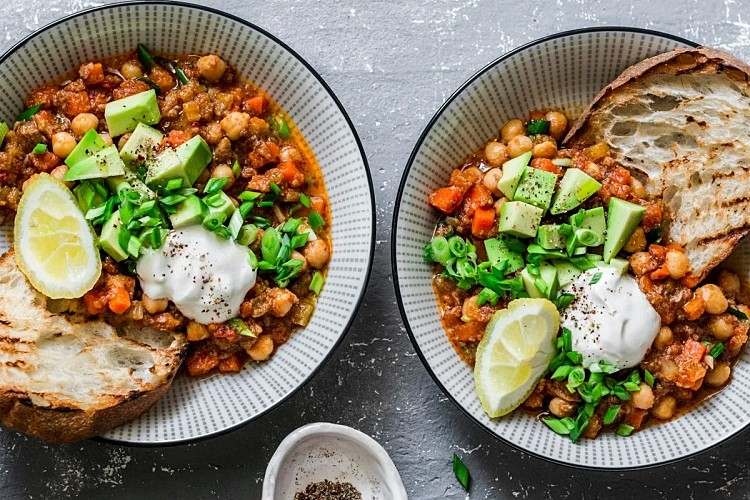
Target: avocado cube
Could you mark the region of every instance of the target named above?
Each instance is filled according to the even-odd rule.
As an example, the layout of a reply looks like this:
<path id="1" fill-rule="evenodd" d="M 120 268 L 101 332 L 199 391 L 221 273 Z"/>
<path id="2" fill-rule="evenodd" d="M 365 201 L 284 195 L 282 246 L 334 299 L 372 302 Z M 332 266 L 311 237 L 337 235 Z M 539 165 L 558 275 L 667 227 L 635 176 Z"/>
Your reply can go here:
<path id="1" fill-rule="evenodd" d="M 176 212 L 169 216 L 174 229 L 178 228 L 201 223 L 204 215 L 204 206 L 202 201 L 196 195 L 191 195 L 179 204 L 178 203 Z"/>
<path id="2" fill-rule="evenodd" d="M 554 191 L 557 176 L 553 173 L 535 168 L 527 168 L 513 196 L 513 201 L 521 201 L 545 210 L 549 207 Z"/>
<path id="3" fill-rule="evenodd" d="M 629 260 L 616 257 L 611 259 L 609 263 L 604 263 L 602 260 L 596 263 L 597 267 L 608 268 L 612 268 L 616 270 L 620 275 L 624 275 L 627 273 L 629 266 Z"/>
<path id="4" fill-rule="evenodd" d="M 570 262 L 562 261 L 554 261 L 554 264 L 557 269 L 558 282 L 560 287 L 563 287 L 570 283 L 580 275 L 582 271 Z"/>
<path id="5" fill-rule="evenodd" d="M 73 149 L 68 155 L 65 160 L 65 164 L 70 167 L 83 160 L 106 148 L 107 146 L 102 137 L 93 129 L 89 129 L 83 136 Z"/>
<path id="6" fill-rule="evenodd" d="M 235 210 L 235 206 L 230 197 L 225 192 L 221 191 L 204 199 L 205 202 L 208 208 L 208 217 L 217 218 L 222 224 L 232 215 Z"/>
<path id="7" fill-rule="evenodd" d="M 506 268 L 506 273 L 511 273 L 521 269 L 524 265 L 524 261 L 523 256 L 509 248 L 508 247 L 505 241 L 499 238 L 484 239 L 484 244 L 488 260 L 493 266 L 501 262 L 507 260 L 508 264 Z"/>
<path id="8" fill-rule="evenodd" d="M 527 268 L 524 268 L 520 274 L 526 291 L 531 298 L 545 298 L 541 291 L 536 287 L 535 282 L 536 278 L 530 274 Z"/>
<path id="9" fill-rule="evenodd" d="M 534 276 L 529 272 L 528 268 L 524 268 L 521 272 L 521 276 L 525 289 L 531 298 L 555 298 L 559 289 L 559 284 L 556 266 L 546 262 L 542 262 L 539 267 L 539 276 Z"/>
<path id="10" fill-rule="evenodd" d="M 70 181 L 87 179 L 102 178 L 123 175 L 125 171 L 125 166 L 120 157 L 115 146 L 110 146 L 102 150 L 70 167 L 64 176 L 64 181 Z"/>
<path id="11" fill-rule="evenodd" d="M 154 88 L 146 91 L 120 99 L 107 103 L 105 107 L 105 118 L 109 132 L 111 137 L 116 137 L 134 130 L 138 123 L 144 123 L 150 125 L 158 123 L 161 117 L 155 91 Z"/>
<path id="12" fill-rule="evenodd" d="M 185 178 L 191 187 L 204 170 L 210 163 L 212 159 L 212 153 L 211 149 L 201 136 L 197 135 L 176 148 L 176 152 L 182 164 L 184 172 Z"/>
<path id="13" fill-rule="evenodd" d="M 574 209 L 599 190 L 602 186 L 598 181 L 581 170 L 577 168 L 568 168 L 565 172 L 561 181 L 550 212 L 555 215 Z"/>
<path id="14" fill-rule="evenodd" d="M 119 194 L 121 191 L 126 190 L 134 191 L 138 193 L 145 199 L 153 199 L 156 197 L 156 193 L 149 188 L 132 172 L 126 169 L 124 175 L 120 176 L 109 177 L 106 179 L 110 189 Z"/>
<path id="15" fill-rule="evenodd" d="M 162 140 L 163 134 L 154 128 L 139 122 L 136 127 L 120 151 L 120 156 L 125 162 L 134 163 L 142 163 L 152 158 L 157 147 Z"/>
<path id="16" fill-rule="evenodd" d="M 151 186 L 157 186 L 165 184 L 171 179 L 180 178 L 187 182 L 180 159 L 176 152 L 172 149 L 165 149 L 154 158 L 147 163 L 146 185 Z"/>
<path id="17" fill-rule="evenodd" d="M 506 202 L 502 207 L 499 224 L 499 232 L 508 234 L 522 238 L 532 238 L 535 236 L 543 214 L 543 210 L 533 205 L 519 201 Z"/>
<path id="18" fill-rule="evenodd" d="M 118 262 L 122 261 L 128 258 L 128 253 L 119 244 L 119 233 L 122 223 L 119 210 L 114 212 L 110 218 L 103 225 L 99 239 L 99 245 L 105 252 Z"/>
<path id="19" fill-rule="evenodd" d="M 546 224 L 539 226 L 537 234 L 537 241 L 540 246 L 548 250 L 565 248 L 566 244 L 566 240 L 561 231 L 561 226 L 557 224 Z"/>
<path id="20" fill-rule="evenodd" d="M 505 162 L 502 167 L 502 175 L 497 187 L 508 199 L 513 200 L 516 189 L 523 175 L 532 156 L 532 152 L 528 152 Z"/>
<path id="21" fill-rule="evenodd" d="M 641 206 L 615 197 L 611 197 L 608 206 L 606 238 L 604 242 L 603 257 L 604 262 L 609 263 L 623 247 L 639 224 L 645 212 L 645 208 Z"/>
<path id="22" fill-rule="evenodd" d="M 597 246 L 604 243 L 606 226 L 604 208 L 600 206 L 585 211 L 581 222 L 575 227 L 592 230 L 598 237 L 598 240 L 589 246 Z M 579 216 L 577 214 L 569 216 L 570 224 L 575 225 L 575 219 Z"/>

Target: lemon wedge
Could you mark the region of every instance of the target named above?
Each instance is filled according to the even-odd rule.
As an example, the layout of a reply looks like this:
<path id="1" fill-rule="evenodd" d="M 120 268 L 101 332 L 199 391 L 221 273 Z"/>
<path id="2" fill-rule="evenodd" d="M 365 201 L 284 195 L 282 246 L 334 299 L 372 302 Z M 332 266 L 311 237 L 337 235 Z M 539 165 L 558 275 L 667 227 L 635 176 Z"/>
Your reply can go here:
<path id="1" fill-rule="evenodd" d="M 47 174 L 37 174 L 28 180 L 18 207 L 14 227 L 14 245 L 17 264 L 33 286 L 41 293 L 51 298 L 79 298 L 93 287 L 101 275 L 101 263 L 94 233 L 78 207 L 72 193 L 62 182 Z"/>
<path id="2" fill-rule="evenodd" d="M 507 414 L 519 406 L 528 397 L 547 368 L 556 351 L 555 342 L 560 323 L 559 314 L 553 303 L 545 299 L 518 299 L 510 302 L 507 308 L 496 312 L 488 325 L 484 336 L 477 349 L 474 373 L 476 391 L 485 412 L 493 418 Z"/>

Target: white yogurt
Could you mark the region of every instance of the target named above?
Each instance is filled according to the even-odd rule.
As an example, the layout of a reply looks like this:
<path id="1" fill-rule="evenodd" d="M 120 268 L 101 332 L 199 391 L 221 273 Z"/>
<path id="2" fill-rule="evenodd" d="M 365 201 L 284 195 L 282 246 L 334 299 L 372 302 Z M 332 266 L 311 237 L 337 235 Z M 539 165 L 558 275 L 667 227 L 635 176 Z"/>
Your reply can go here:
<path id="1" fill-rule="evenodd" d="M 256 270 L 251 267 L 248 261 L 248 248 L 218 237 L 198 225 L 170 231 L 163 246 L 158 250 L 147 252 L 138 260 L 137 273 L 145 294 L 154 299 L 166 298 L 172 301 L 183 315 L 202 324 L 220 323 L 237 316 L 245 295 L 256 283 Z"/>
<path id="2" fill-rule="evenodd" d="M 596 361 L 604 360 L 622 369 L 638 365 L 651 345 L 660 328 L 660 318 L 632 277 L 611 267 L 597 267 L 584 272 L 563 289 L 564 291 L 574 294 L 576 298 L 561 314 L 561 324 L 572 332 L 572 349 L 582 354 L 585 368 Z M 592 279 L 597 273 L 601 273 L 601 277 L 597 283 L 591 284 Z"/>

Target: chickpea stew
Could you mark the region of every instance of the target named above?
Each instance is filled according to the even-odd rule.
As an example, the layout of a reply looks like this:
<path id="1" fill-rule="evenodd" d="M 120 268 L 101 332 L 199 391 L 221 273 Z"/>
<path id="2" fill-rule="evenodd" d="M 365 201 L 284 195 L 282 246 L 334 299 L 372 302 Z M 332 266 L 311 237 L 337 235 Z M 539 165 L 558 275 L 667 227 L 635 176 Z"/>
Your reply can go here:
<path id="1" fill-rule="evenodd" d="M 331 251 L 331 213 L 321 171 L 300 132 L 263 90 L 241 80 L 236 70 L 216 54 L 161 57 L 140 44 L 133 53 L 82 64 L 72 79 L 34 89 L 12 127 L 0 125 L 0 211 L 13 216 L 26 188 L 42 175 L 54 178 L 70 192 L 96 235 L 101 256 L 101 278 L 83 296 L 53 302 L 58 309 L 115 324 L 127 321 L 167 332 L 184 332 L 190 344 L 185 369 L 190 376 L 239 372 L 248 361 L 265 361 L 299 328 L 308 325 L 324 282 Z M 171 289 L 172 293 L 145 294 L 146 274 L 151 271 L 151 290 Z M 163 285 L 177 275 L 184 279 L 170 287 Z M 241 255 L 237 261 L 226 262 L 229 255 Z"/>
<path id="2" fill-rule="evenodd" d="M 650 422 L 666 421 L 730 382 L 732 368 L 748 338 L 750 293 L 731 270 L 717 270 L 700 285 L 690 271 L 690 264 L 682 248 L 662 240 L 663 210 L 661 199 L 649 199 L 642 180 L 616 162 L 603 142 L 582 150 L 561 149 L 560 142 L 568 128 L 568 117 L 555 110 L 510 120 L 501 127 L 498 135 L 451 172 L 449 184 L 430 193 L 428 202 L 440 215 L 433 237 L 424 248 L 425 261 L 433 265 L 433 286 L 444 331 L 460 358 L 474 367 L 478 348 L 491 335 L 505 335 L 502 351 L 511 350 L 513 332 L 497 332 L 496 320 L 515 299 L 531 298 L 551 302 L 559 312 L 560 325 L 541 375 L 524 377 L 520 365 L 509 375 L 497 375 L 495 393 L 513 389 L 525 394 L 515 406 L 532 412 L 553 431 L 577 442 L 581 437 L 594 438 L 606 430 L 626 437 Z M 482 404 L 491 417 L 508 413 Z M 623 319 L 637 310 L 636 319 Z M 480 396 L 487 388 L 476 387 Z"/>

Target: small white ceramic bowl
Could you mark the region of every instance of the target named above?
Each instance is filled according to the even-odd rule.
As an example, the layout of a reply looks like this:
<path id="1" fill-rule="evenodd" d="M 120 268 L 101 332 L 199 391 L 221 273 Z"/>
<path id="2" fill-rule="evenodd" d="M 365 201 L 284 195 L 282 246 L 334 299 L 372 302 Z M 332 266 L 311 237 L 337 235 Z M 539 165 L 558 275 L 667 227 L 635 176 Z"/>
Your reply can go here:
<path id="1" fill-rule="evenodd" d="M 272 35 L 242 19 L 200 5 L 153 1 L 106 5 L 77 13 L 54 22 L 21 41 L 0 57 L 0 118 L 10 122 L 23 108 L 23 101 L 32 89 L 76 71 L 81 63 L 133 51 L 138 43 L 143 43 L 157 54 L 216 53 L 235 67 L 243 78 L 259 85 L 288 113 L 304 136 L 321 166 L 331 206 L 333 251 L 326 282 L 309 326 L 298 332 L 266 363 L 249 365 L 237 374 L 194 379 L 184 376 L 178 377 L 165 397 L 138 419 L 106 433 L 107 439 L 136 444 L 172 444 L 206 437 L 230 430 L 263 414 L 284 401 L 312 377 L 342 339 L 355 314 L 365 290 L 372 260 L 375 224 L 373 188 L 364 153 L 354 128 L 339 101 L 315 70 L 290 48 Z M 9 241 L 0 230 L 0 252 L 8 247 Z"/>
<path id="2" fill-rule="evenodd" d="M 307 485 L 327 479 L 334 482 L 349 482 L 361 492 L 363 500 L 407 500 L 407 495 L 399 474 L 388 454 L 375 440 L 363 433 L 350 427 L 329 423 L 313 423 L 299 428 L 286 437 L 278 447 L 267 467 L 264 480 L 262 500 L 292 500 L 295 493 L 304 490 Z"/>
<path id="3" fill-rule="evenodd" d="M 432 235 L 437 216 L 427 203 L 428 193 L 447 183 L 452 168 L 498 134 L 500 128 L 507 119 L 526 115 L 529 110 L 551 108 L 562 109 L 572 117 L 577 116 L 601 88 L 628 66 L 655 54 L 690 45 L 689 41 L 666 34 L 631 28 L 595 28 L 562 33 L 533 42 L 501 57 L 477 73 L 449 98 L 429 123 L 415 147 L 404 174 L 394 212 L 392 236 L 392 263 L 399 304 L 407 329 L 422 360 L 437 383 L 477 424 L 504 441 L 533 454 L 562 464 L 598 468 L 632 468 L 649 466 L 681 459 L 711 447 L 736 434 L 750 423 L 747 403 L 750 399 L 750 354 L 746 351 L 733 371 L 733 381 L 726 389 L 681 417 L 664 424 L 650 426 L 625 439 L 610 433 L 577 444 L 548 430 L 542 423 L 520 412 L 495 420 L 486 417 L 475 394 L 472 370 L 459 359 L 445 336 L 430 281 L 431 269 L 422 260 L 422 248 Z"/>

